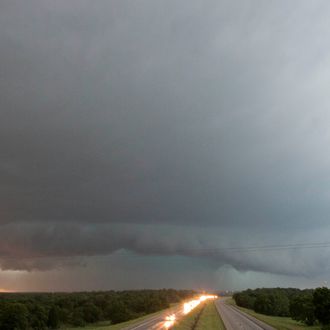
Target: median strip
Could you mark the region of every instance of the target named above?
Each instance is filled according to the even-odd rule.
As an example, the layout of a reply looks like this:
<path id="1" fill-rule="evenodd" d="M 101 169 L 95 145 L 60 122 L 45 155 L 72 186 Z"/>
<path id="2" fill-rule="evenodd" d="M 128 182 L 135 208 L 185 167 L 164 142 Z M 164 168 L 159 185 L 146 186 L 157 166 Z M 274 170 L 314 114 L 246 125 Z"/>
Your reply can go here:
<path id="1" fill-rule="evenodd" d="M 209 301 L 203 303 L 187 315 L 174 326 L 171 330 L 206 330 L 210 329 L 215 330 L 225 330 L 223 323 L 216 309 L 213 301 Z"/>

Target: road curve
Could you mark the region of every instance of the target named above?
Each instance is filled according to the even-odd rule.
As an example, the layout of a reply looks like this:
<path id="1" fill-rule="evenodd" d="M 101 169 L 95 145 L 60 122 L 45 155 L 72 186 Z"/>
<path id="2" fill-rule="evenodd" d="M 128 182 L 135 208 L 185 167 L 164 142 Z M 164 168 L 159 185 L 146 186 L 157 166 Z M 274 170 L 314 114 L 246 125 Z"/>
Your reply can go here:
<path id="1" fill-rule="evenodd" d="M 274 330 L 276 329 L 251 316 L 243 312 L 235 307 L 225 303 L 226 299 L 224 298 L 219 298 L 215 303 L 217 309 L 220 315 L 227 330 Z"/>

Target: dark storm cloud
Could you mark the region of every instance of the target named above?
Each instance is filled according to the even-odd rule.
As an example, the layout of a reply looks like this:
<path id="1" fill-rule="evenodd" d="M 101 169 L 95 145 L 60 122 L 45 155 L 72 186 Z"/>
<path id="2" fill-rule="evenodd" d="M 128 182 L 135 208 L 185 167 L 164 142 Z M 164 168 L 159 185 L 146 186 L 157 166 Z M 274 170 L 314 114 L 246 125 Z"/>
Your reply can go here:
<path id="1" fill-rule="evenodd" d="M 87 261 L 84 257 L 104 256 L 117 252 L 118 264 L 124 266 L 126 257 L 139 258 L 144 256 L 151 257 L 158 257 L 160 263 L 163 257 L 173 256 L 181 256 L 191 258 L 196 258 L 196 262 L 202 267 L 215 271 L 221 266 L 230 264 L 239 271 L 253 271 L 283 275 L 312 277 L 316 275 L 325 274 L 329 271 L 330 256 L 327 250 L 317 248 L 313 249 L 273 250 L 254 249 L 250 251 L 245 248 L 235 249 L 241 244 L 252 247 L 258 240 L 258 245 L 262 247 L 269 243 L 279 232 L 255 233 L 253 237 L 247 237 L 245 233 L 240 230 L 222 229 L 210 227 L 202 229 L 193 227 L 189 231 L 183 226 L 139 225 L 125 225 L 89 224 L 37 223 L 31 224 L 17 223 L 2 226 L 2 230 L 0 234 L 0 264 L 2 269 L 9 270 L 44 270 L 61 269 L 71 266 L 84 265 Z M 327 241 L 328 234 L 317 229 L 312 232 L 297 231 L 294 235 L 290 233 L 281 234 L 280 240 L 293 244 L 302 240 L 307 244 L 313 242 L 313 238 L 317 237 L 323 241 Z M 131 255 L 127 250 L 136 253 Z"/>
<path id="2" fill-rule="evenodd" d="M 291 82 L 310 59 L 288 46 L 301 30 L 287 21 L 286 13 L 278 10 L 273 14 L 279 23 L 262 27 L 273 8 L 261 8 L 259 13 L 253 13 L 253 7 L 233 8 L 228 4 L 194 5 L 184 12 L 173 4 L 122 5 L 118 2 L 106 3 L 91 6 L 84 2 L 69 5 L 61 2 L 54 4 L 47 2 L 26 8 L 18 2 L 3 7 L 2 50 L 2 107 L 4 114 L 1 126 L 3 222 L 14 220 L 74 220 L 148 223 L 155 222 L 198 224 L 202 222 L 272 222 L 279 219 L 306 221 L 317 211 L 318 220 L 323 219 L 329 210 L 327 204 L 317 201 L 307 208 L 306 203 L 314 194 L 324 173 L 328 164 L 325 158 L 311 170 L 309 159 L 321 157 L 315 148 L 324 134 L 320 109 L 312 117 L 307 107 L 302 84 L 291 86 Z M 320 177 L 306 184 L 304 179 L 317 172 Z M 258 21 L 264 12 L 266 17 Z M 309 120 L 316 122 L 310 127 Z"/>
<path id="3" fill-rule="evenodd" d="M 12 242 L 0 245 L 3 269 L 46 269 L 48 265 L 19 259 L 37 256 L 58 258 L 103 255 L 123 248 L 143 253 L 192 255 L 191 245 L 200 229 L 199 240 L 206 241 L 213 233 L 214 239 L 233 229 L 228 243 L 247 236 L 253 245 L 263 237 L 277 244 L 287 241 L 279 234 L 283 230 L 319 241 L 320 237 L 306 234 L 316 226 L 325 230 L 329 212 L 329 176 L 330 160 L 327 150 L 330 142 L 328 105 L 329 67 L 329 4 L 325 2 L 293 2 L 277 1 L 260 4 L 253 1 L 238 2 L 226 1 L 187 2 L 167 1 L 32 1 L 27 2 L 8 0 L 0 4 L 0 103 L 2 117 L 0 123 L 0 211 L 1 231 L 11 230 Z M 308 264 L 308 258 L 302 259 L 300 264 L 288 270 L 288 266 L 294 258 L 288 254 L 270 264 L 266 258 L 239 258 L 234 254 L 227 253 L 217 256 L 207 256 L 221 264 L 231 264 L 238 269 L 250 269 L 285 274 L 312 273 L 311 268 L 325 270 L 326 252 L 315 266 Z M 186 230 L 177 230 L 183 237 L 181 247 L 160 246 L 164 226 L 186 225 Z M 152 233 L 154 240 L 145 246 L 135 244 L 140 240 L 150 241 L 148 230 L 137 229 L 155 225 Z M 113 227 L 126 223 L 129 233 L 113 235 Z"/>

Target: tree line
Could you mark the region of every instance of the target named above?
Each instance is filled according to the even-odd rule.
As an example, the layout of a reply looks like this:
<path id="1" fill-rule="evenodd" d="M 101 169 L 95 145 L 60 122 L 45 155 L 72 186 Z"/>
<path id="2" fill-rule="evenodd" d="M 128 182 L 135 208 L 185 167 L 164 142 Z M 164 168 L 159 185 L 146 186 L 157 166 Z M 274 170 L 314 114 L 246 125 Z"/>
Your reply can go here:
<path id="1" fill-rule="evenodd" d="M 82 327 L 89 324 L 101 321 L 108 321 L 108 324 L 114 324 L 126 321 L 152 313 L 169 307 L 171 303 L 175 303 L 187 298 L 189 298 L 197 293 L 189 290 L 183 290 L 163 289 L 161 290 L 143 290 L 121 291 L 93 292 L 65 293 L 4 293 L 0 294 L 0 330 L 25 330 L 34 329 L 39 330 L 52 329 L 56 329 L 62 326 L 71 326 Z"/>
<path id="2" fill-rule="evenodd" d="M 322 329 L 330 330 L 330 289 L 324 287 L 322 288 L 301 290 L 293 288 L 260 288 L 253 290 L 250 289 L 234 294 L 233 297 L 238 306 L 253 309 L 255 312 L 267 315 L 278 316 L 286 316 L 310 326 L 318 323 L 322 325 Z"/>

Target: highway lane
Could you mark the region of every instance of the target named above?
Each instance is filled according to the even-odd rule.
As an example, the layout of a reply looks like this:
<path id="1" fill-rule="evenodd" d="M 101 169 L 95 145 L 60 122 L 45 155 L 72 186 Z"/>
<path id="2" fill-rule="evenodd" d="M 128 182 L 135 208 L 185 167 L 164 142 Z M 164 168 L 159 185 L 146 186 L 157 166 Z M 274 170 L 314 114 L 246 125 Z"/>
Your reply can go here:
<path id="1" fill-rule="evenodd" d="M 168 309 L 161 313 L 154 316 L 152 316 L 130 326 L 124 328 L 123 330 L 156 330 L 169 329 L 169 327 L 170 323 L 166 323 L 166 317 L 170 316 L 171 315 L 175 315 L 176 319 L 182 318 L 183 314 L 183 309 L 180 303 L 179 305 Z"/>
<path id="2" fill-rule="evenodd" d="M 237 308 L 226 303 L 226 298 L 221 298 L 214 302 L 220 315 L 227 330 L 276 330 L 272 327 L 243 312 Z"/>

